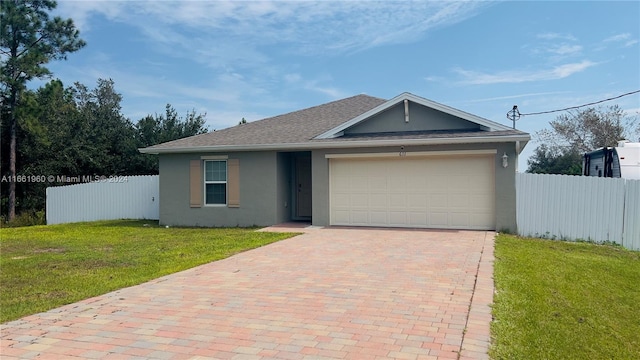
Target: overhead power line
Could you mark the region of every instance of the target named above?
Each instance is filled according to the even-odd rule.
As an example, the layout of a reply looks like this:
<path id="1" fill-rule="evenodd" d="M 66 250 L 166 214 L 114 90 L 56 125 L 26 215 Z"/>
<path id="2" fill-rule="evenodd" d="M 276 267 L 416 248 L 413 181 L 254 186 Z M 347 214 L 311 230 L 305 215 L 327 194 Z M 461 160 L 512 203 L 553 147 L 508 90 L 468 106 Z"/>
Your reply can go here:
<path id="1" fill-rule="evenodd" d="M 546 111 L 530 113 L 518 113 L 519 116 L 527 116 L 545 114 L 576 109 L 587 106 L 598 104 L 604 102 L 609 101 L 620 98 L 637 93 L 640 93 L 640 90 L 633 91 L 613 97 L 593 102 L 577 106 L 574 106 L 561 109 Z M 511 119 L 510 115 L 507 116 Z"/>

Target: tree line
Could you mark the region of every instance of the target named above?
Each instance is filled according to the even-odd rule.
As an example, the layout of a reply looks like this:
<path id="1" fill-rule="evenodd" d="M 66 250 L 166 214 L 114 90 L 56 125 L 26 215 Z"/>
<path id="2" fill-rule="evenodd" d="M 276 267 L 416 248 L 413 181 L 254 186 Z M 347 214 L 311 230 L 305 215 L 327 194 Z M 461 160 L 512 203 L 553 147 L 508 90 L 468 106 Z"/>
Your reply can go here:
<path id="1" fill-rule="evenodd" d="M 142 154 L 137 149 L 164 142 L 206 132 L 204 115 L 191 111 L 181 117 L 171 105 L 167 104 L 164 113 L 145 116 L 134 123 L 122 114 L 121 107 L 122 96 L 114 90 L 114 82 L 109 79 L 99 79 L 94 89 L 78 83 L 66 88 L 60 80 L 53 80 L 36 90 L 22 91 L 17 116 L 16 141 L 17 145 L 16 160 L 16 179 L 7 171 L 9 147 L 7 114 L 3 112 L 2 131 L 2 210 L 5 215 L 8 210 L 8 184 L 13 181 L 16 186 L 16 213 L 44 210 L 46 187 L 66 184 L 58 182 L 58 176 L 83 176 L 90 178 L 97 176 L 136 175 L 158 174 L 158 156 Z"/>
<path id="2" fill-rule="evenodd" d="M 134 123 L 124 116 L 121 109 L 122 96 L 116 91 L 112 79 L 99 79 L 94 89 L 78 83 L 66 87 L 60 80 L 52 80 L 36 90 L 28 88 L 28 83 L 34 79 L 50 79 L 53 75 L 46 66 L 50 61 L 63 60 L 86 45 L 71 19 L 51 18 L 49 13 L 58 6 L 54 0 L 1 0 L 0 5 L 0 144 L 1 155 L 0 212 L 3 219 L 12 220 L 19 213 L 41 211 L 45 209 L 45 191 L 47 186 L 60 185 L 58 181 L 62 176 L 104 176 L 158 174 L 157 156 L 140 154 L 138 148 L 206 132 L 205 115 L 190 111 L 182 118 L 169 103 L 162 114 L 148 115 Z"/>

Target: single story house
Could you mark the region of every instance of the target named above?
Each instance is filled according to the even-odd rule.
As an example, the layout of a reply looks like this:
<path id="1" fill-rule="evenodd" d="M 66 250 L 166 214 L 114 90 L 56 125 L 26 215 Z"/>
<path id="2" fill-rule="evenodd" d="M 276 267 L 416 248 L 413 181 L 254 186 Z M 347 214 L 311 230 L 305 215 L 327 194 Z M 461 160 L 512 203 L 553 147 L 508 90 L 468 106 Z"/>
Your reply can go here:
<path id="1" fill-rule="evenodd" d="M 317 226 L 331 225 L 516 231 L 516 199 L 515 178 L 518 155 L 530 139 L 529 134 L 409 93 L 403 93 L 389 100 L 363 95 L 359 95 L 233 127 L 139 149 L 143 153 L 159 155 L 160 223 L 164 225 L 216 227 L 229 226 L 265 226 L 291 221 L 308 221 Z"/>

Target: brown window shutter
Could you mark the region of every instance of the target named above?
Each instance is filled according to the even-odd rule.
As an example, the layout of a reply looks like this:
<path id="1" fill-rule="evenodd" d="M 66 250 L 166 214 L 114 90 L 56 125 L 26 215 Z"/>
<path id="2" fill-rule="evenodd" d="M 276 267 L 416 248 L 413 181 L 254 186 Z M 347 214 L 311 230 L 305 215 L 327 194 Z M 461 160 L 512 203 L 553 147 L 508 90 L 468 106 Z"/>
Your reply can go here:
<path id="1" fill-rule="evenodd" d="M 202 207 L 203 196 L 202 194 L 203 190 L 202 175 L 201 164 L 201 160 L 190 160 L 190 174 L 189 178 L 190 184 L 190 207 Z"/>
<path id="2" fill-rule="evenodd" d="M 239 159 L 227 159 L 227 192 L 228 200 L 227 198 L 228 207 L 239 207 L 240 201 L 240 182 Z"/>

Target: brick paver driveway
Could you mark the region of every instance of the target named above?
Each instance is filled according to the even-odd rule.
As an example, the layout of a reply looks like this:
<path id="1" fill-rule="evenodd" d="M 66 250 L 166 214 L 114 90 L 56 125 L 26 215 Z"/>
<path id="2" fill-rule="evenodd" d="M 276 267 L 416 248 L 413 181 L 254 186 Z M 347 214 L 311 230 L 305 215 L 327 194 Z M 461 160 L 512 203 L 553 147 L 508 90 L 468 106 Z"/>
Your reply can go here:
<path id="1" fill-rule="evenodd" d="M 132 358 L 179 359 L 202 358 L 225 359 L 297 359 L 301 358 L 362 359 L 392 358 L 405 359 L 428 359 L 485 358 L 489 340 L 490 305 L 493 289 L 492 273 L 494 232 L 330 228 L 326 229 L 298 229 L 305 234 L 186 271 L 2 325 L 1 358 L 61 358 L 117 359 Z"/>

